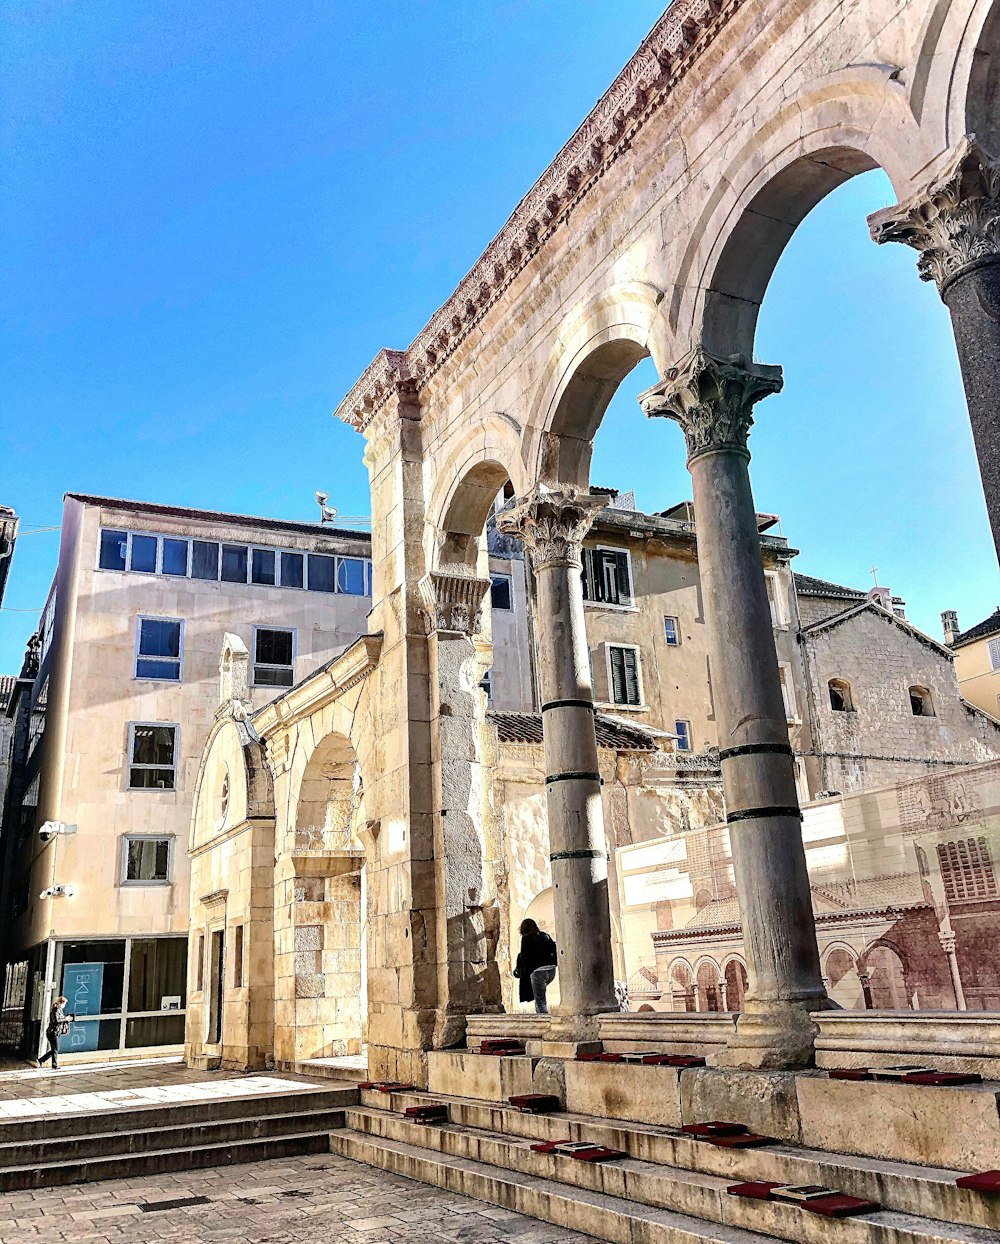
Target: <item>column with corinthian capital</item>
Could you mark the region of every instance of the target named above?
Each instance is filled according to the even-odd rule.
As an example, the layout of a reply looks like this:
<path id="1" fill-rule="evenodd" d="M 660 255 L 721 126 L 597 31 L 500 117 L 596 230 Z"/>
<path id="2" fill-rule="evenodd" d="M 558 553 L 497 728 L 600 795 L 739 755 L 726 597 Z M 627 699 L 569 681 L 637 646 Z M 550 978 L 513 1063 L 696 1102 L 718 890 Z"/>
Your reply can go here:
<path id="1" fill-rule="evenodd" d="M 935 282 L 951 316 L 988 511 L 996 546 L 1000 553 L 1000 159 L 985 152 L 973 139 L 966 138 L 942 159 L 925 189 L 902 203 L 875 213 L 868 219 L 875 242 L 900 241 L 919 251 L 918 272 L 922 279 Z"/>
<path id="2" fill-rule="evenodd" d="M 582 591 L 582 544 L 596 512 L 606 504 L 606 498 L 569 490 L 549 491 L 538 485 L 529 496 L 498 515 L 497 529 L 520 538 L 529 553 L 537 582 L 539 639 L 547 814 L 554 899 L 560 999 L 553 1035 L 578 1040 L 596 1037 L 596 1021 L 586 1019 L 615 1008 L 608 887 L 607 847 L 604 830 L 592 687 Z"/>
<path id="3" fill-rule="evenodd" d="M 748 438 L 754 403 L 782 388 L 781 369 L 752 363 L 739 356 L 722 359 L 698 347 L 667 373 L 667 379 L 639 398 L 646 415 L 668 417 L 680 424 L 685 436 L 693 488 L 699 567 L 704 602 L 727 814 L 748 966 L 749 988 L 734 1040 L 711 1061 L 737 1067 L 794 1068 L 812 1063 L 816 1028 L 808 1012 L 828 1005 L 822 981 L 794 776 L 749 472 Z"/>

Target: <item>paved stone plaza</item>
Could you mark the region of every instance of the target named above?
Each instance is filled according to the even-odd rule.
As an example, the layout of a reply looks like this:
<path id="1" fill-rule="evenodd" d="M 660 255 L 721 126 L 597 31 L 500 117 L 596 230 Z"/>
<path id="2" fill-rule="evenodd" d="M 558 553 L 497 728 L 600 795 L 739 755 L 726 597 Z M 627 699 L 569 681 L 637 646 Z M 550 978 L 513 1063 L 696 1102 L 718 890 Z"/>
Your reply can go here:
<path id="1" fill-rule="evenodd" d="M 593 1239 L 496 1207 L 372 1169 L 331 1154 L 129 1180 L 111 1181 L 10 1194 L 0 1202 L 0 1244 L 33 1244 L 44 1241 L 85 1241 L 89 1244 L 123 1244 L 127 1241 L 173 1240 L 193 1244 L 228 1241 L 274 1244 L 316 1242 L 462 1241 L 496 1244 L 517 1240 L 518 1244 L 583 1244 Z M 198 1197 L 197 1203 L 157 1209 L 159 1203 L 180 1201 Z"/>

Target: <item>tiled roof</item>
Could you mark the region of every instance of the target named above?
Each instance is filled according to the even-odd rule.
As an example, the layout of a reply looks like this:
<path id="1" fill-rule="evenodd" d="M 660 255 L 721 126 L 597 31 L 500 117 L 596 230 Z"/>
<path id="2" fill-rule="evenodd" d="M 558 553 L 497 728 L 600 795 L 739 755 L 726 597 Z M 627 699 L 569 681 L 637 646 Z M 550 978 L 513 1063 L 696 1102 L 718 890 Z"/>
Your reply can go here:
<path id="1" fill-rule="evenodd" d="M 4 711 L 9 703 L 14 691 L 16 684 L 16 676 L 12 675 L 0 675 L 0 712 Z"/>
<path id="2" fill-rule="evenodd" d="M 595 717 L 598 747 L 619 751 L 656 751 L 656 744 L 652 735 L 641 727 L 610 721 L 598 712 Z M 491 711 L 487 715 L 497 726 L 500 742 L 539 744 L 543 742 L 541 713 Z"/>
<path id="3" fill-rule="evenodd" d="M 854 601 L 860 601 L 866 599 L 866 592 L 809 575 L 796 572 L 794 578 L 796 591 L 801 595 L 815 595 L 841 598 Z M 904 603 L 901 597 L 892 596 L 893 603 L 902 605 Z"/>
<path id="4" fill-rule="evenodd" d="M 1000 633 L 1000 607 L 992 615 L 970 628 L 960 633 L 951 644 L 953 648 Z"/>

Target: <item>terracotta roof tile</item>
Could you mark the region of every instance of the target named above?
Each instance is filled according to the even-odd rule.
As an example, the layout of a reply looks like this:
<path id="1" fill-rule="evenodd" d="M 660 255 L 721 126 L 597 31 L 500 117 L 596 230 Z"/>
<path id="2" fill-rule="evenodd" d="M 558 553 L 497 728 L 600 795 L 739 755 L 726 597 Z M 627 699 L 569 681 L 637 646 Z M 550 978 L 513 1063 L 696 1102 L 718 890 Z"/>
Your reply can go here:
<path id="1" fill-rule="evenodd" d="M 656 751 L 657 746 L 653 736 L 643 728 L 610 721 L 598 712 L 596 718 L 597 741 L 599 747 L 619 751 Z M 496 724 L 500 742 L 539 744 L 543 741 L 541 713 L 505 712 L 490 710 L 488 718 Z"/>

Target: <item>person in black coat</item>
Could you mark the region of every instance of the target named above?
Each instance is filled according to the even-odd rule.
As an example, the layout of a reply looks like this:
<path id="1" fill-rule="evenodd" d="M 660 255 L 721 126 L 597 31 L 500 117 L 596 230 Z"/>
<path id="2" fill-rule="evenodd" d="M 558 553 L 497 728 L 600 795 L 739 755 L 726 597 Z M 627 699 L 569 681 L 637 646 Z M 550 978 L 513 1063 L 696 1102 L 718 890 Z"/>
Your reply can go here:
<path id="1" fill-rule="evenodd" d="M 526 919 L 520 924 L 521 948 L 517 958 L 513 974 L 519 981 L 519 998 L 521 1002 L 534 1001 L 536 1013 L 549 1014 L 546 993 L 556 974 L 557 954 L 556 944 L 550 935 L 541 930 L 534 920 Z"/>

